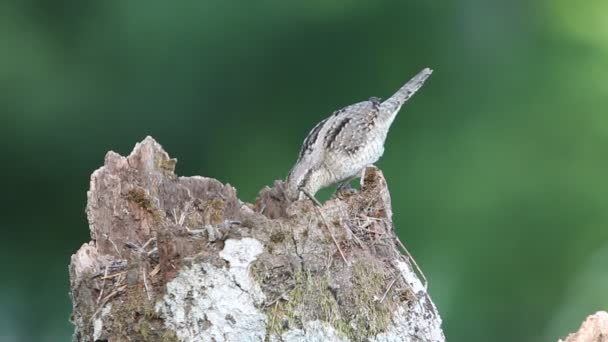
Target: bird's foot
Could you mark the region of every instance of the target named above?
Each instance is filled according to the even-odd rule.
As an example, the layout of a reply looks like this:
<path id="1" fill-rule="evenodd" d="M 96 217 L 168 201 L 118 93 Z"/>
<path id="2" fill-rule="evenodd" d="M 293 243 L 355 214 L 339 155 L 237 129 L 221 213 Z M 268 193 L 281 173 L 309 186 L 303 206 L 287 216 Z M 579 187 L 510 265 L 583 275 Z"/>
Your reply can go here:
<path id="1" fill-rule="evenodd" d="M 346 181 L 339 184 L 334 194 L 334 197 L 341 198 L 347 197 L 352 195 L 356 193 L 356 189 L 353 188 L 351 184 L 352 179 L 347 181 Z"/>

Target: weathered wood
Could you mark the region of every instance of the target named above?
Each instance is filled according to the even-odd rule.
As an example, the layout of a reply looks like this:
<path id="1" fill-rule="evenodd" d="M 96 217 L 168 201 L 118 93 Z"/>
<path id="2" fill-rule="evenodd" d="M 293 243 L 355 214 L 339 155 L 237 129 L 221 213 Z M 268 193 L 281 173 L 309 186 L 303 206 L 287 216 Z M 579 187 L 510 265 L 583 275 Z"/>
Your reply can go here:
<path id="1" fill-rule="evenodd" d="M 409 259 L 400 253 L 393 228 L 390 195 L 381 171 L 375 168 L 368 168 L 360 190 L 328 201 L 320 208 L 315 208 L 308 199 L 290 204 L 285 200 L 282 181 L 261 191 L 255 206 L 238 200 L 234 187 L 206 177 L 177 177 L 174 173 L 175 161 L 149 136 L 127 158 L 110 151 L 105 158 L 105 165 L 93 173 L 88 194 L 87 212 L 92 241 L 83 245 L 71 258 L 70 275 L 75 341 L 414 341 L 444 341 L 440 317 L 424 286 L 412 268 Z M 338 251 L 343 250 L 345 262 Z"/>

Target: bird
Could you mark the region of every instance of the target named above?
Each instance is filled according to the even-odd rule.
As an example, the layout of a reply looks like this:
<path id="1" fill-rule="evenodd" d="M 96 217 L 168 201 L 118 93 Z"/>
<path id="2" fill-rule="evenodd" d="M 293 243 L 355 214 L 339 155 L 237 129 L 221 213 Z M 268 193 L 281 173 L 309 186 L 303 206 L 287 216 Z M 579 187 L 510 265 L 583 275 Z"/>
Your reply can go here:
<path id="1" fill-rule="evenodd" d="M 433 72 L 431 68 L 424 68 L 391 96 L 383 102 L 378 97 L 372 97 L 365 101 L 359 102 L 335 111 L 331 115 L 314 126 L 304 140 L 296 162 L 290 171 L 285 182 L 285 195 L 291 201 L 303 199 L 305 195 L 318 205 L 321 203 L 313 196 L 321 189 L 338 183 L 338 191 L 349 187 L 352 180 L 360 176 L 364 169 L 380 159 L 384 152 L 384 144 L 391 125 L 404 103 L 408 100 L 418 91 Z"/>

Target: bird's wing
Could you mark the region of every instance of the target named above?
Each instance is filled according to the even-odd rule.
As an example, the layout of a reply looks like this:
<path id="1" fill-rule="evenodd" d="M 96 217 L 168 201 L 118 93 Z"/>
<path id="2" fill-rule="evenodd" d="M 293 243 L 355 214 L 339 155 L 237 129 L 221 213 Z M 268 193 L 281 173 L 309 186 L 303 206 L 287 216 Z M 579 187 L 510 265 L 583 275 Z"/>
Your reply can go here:
<path id="1" fill-rule="evenodd" d="M 334 150 L 338 151 L 355 152 L 366 140 L 366 134 L 374 125 L 379 111 L 380 100 L 372 97 L 370 100 L 357 103 L 343 108 L 334 112 L 332 115 L 318 123 L 309 133 L 303 143 L 297 160 L 299 161 L 306 157 L 310 160 L 321 162 L 325 151 Z"/>
<path id="2" fill-rule="evenodd" d="M 302 159 L 306 154 L 310 154 L 314 151 L 314 147 L 317 142 L 320 133 L 323 129 L 326 122 L 329 118 L 326 118 L 313 127 L 313 128 L 309 133 L 305 139 L 302 145 L 300 152 L 298 156 L 298 161 Z"/>
<path id="3" fill-rule="evenodd" d="M 324 142 L 328 150 L 343 151 L 349 153 L 354 153 L 366 143 L 367 139 L 367 135 L 374 126 L 378 117 L 380 100 L 372 97 L 370 100 L 357 103 L 342 109 L 334 113 L 335 120 L 332 120 L 332 125 L 327 131 Z"/>

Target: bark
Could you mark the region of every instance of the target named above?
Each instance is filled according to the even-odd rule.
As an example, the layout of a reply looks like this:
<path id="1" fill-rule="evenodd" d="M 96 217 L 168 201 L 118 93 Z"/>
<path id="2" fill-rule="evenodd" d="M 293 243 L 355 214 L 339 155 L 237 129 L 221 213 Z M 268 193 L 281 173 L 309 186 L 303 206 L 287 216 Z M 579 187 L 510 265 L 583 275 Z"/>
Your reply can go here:
<path id="1" fill-rule="evenodd" d="M 423 284 L 412 267 L 412 261 L 401 253 L 392 222 L 390 196 L 382 172 L 375 168 L 368 168 L 360 189 L 331 199 L 318 209 L 308 199 L 289 204 L 284 198 L 282 181 L 261 190 L 255 205 L 239 201 L 234 187 L 206 177 L 177 177 L 174 172 L 176 162 L 149 136 L 126 158 L 110 151 L 106 156 L 105 165 L 92 174 L 86 209 L 92 240 L 81 247 L 72 257 L 69 267 L 75 341 L 444 341 L 440 317 Z"/>

